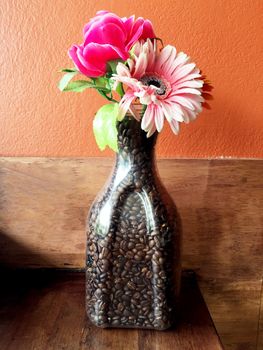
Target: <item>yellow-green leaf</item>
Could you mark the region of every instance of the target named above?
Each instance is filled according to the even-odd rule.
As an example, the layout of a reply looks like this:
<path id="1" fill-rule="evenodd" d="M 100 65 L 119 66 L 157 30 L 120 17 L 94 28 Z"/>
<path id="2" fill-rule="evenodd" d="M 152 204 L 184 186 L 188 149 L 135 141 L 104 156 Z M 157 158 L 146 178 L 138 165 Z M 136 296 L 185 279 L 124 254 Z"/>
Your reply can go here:
<path id="1" fill-rule="evenodd" d="M 93 130 L 98 147 L 103 151 L 107 146 L 116 152 L 118 151 L 117 140 L 117 132 L 116 123 L 119 111 L 118 103 L 113 103 L 111 104 L 107 104 L 101 107 L 96 114 L 93 123 Z"/>
<path id="2" fill-rule="evenodd" d="M 68 85 L 71 79 L 77 74 L 79 73 L 76 71 L 71 71 L 73 72 L 69 72 L 64 75 L 61 79 L 58 85 L 58 87 L 60 91 L 64 91 Z"/>

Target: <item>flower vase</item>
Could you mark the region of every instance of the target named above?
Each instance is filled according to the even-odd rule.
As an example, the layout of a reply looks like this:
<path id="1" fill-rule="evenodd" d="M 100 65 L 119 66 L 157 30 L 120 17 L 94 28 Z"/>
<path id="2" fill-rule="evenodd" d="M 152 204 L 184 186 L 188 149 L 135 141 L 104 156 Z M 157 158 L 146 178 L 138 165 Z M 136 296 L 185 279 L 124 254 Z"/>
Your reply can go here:
<path id="1" fill-rule="evenodd" d="M 111 176 L 105 187 L 92 204 L 87 221 L 86 290 L 86 310 L 89 318 L 96 326 L 107 327 L 145 328 L 163 330 L 170 327 L 177 315 L 175 307 L 180 285 L 180 219 L 175 206 L 167 192 L 159 180 L 154 153 L 157 136 L 157 132 L 148 139 L 139 122 L 128 113 L 123 120 L 117 123 L 118 151 L 114 168 Z"/>

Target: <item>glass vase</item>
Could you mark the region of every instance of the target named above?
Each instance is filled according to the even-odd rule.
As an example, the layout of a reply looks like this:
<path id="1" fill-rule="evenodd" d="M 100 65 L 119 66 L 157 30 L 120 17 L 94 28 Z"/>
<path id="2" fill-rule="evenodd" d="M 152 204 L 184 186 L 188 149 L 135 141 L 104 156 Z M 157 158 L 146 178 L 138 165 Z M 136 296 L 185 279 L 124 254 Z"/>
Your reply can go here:
<path id="1" fill-rule="evenodd" d="M 176 311 L 175 307 L 180 285 L 180 220 L 175 206 L 159 179 L 154 154 L 157 132 L 148 139 L 139 122 L 130 115 L 126 115 L 123 121 L 117 123 L 119 151 L 116 156 L 116 162 L 109 180 L 106 185 L 91 206 L 87 222 L 86 281 L 86 310 L 89 318 L 96 326 L 107 327 L 145 328 L 163 330 L 171 326 L 176 316 Z"/>

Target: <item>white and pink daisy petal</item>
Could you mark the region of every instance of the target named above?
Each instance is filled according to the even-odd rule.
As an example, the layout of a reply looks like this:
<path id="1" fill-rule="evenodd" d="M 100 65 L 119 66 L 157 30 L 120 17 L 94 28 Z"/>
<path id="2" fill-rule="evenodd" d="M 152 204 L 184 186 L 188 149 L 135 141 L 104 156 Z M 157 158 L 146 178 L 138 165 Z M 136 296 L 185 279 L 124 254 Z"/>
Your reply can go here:
<path id="1" fill-rule="evenodd" d="M 149 129 L 149 128 L 154 121 L 154 110 L 152 104 L 150 104 L 146 109 L 142 118 L 141 124 L 141 128 L 146 131 L 150 130 Z"/>
<path id="2" fill-rule="evenodd" d="M 124 95 L 119 104 L 119 111 L 118 120 L 121 121 L 125 116 L 128 110 L 129 110 L 132 103 L 135 100 L 136 96 L 131 92 L 130 94 L 129 92 Z"/>
<path id="3" fill-rule="evenodd" d="M 183 112 L 179 105 L 176 104 L 178 103 L 173 103 L 163 102 L 162 105 L 163 112 L 168 122 L 170 122 L 173 118 L 180 122 L 183 122 L 184 120 L 183 116 Z"/>
<path id="4" fill-rule="evenodd" d="M 118 76 L 127 77 L 131 77 L 130 71 L 128 67 L 122 63 L 120 62 L 119 62 L 116 68 L 117 77 Z"/>
<path id="5" fill-rule="evenodd" d="M 177 135 L 179 132 L 179 125 L 178 120 L 177 122 L 174 118 L 170 123 L 171 128 L 173 132 L 173 133 Z"/>
<path id="6" fill-rule="evenodd" d="M 164 123 L 164 116 L 163 112 L 161 108 L 158 107 L 160 106 L 156 106 L 155 109 L 155 123 L 157 131 L 160 132 L 162 130 Z"/>
<path id="7" fill-rule="evenodd" d="M 156 130 L 156 126 L 154 121 L 152 121 L 148 129 L 147 134 L 147 138 L 151 137 L 154 133 Z"/>

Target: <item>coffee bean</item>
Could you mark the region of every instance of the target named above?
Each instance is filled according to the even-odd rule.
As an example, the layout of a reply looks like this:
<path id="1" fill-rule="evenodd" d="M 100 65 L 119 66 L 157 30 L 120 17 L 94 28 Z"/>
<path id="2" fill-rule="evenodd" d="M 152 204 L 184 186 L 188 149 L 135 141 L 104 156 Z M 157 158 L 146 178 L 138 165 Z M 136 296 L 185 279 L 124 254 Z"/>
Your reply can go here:
<path id="1" fill-rule="evenodd" d="M 136 300 L 141 298 L 141 296 L 139 292 L 135 292 L 133 296 L 134 300 L 135 298 Z"/>
<path id="2" fill-rule="evenodd" d="M 148 278 L 152 278 L 153 275 L 151 271 L 147 271 L 146 276 Z"/>
<path id="3" fill-rule="evenodd" d="M 134 259 L 138 261 L 142 260 L 142 258 L 139 254 L 135 254 L 134 257 Z"/>
<path id="4" fill-rule="evenodd" d="M 147 267 L 143 267 L 141 271 L 144 275 L 146 273 L 148 272 L 148 268 Z"/>
<path id="5" fill-rule="evenodd" d="M 129 251 L 126 253 L 126 257 L 132 259 L 134 257 L 134 253 L 132 251 Z"/>
<path id="6" fill-rule="evenodd" d="M 124 309 L 124 305 L 121 303 L 119 303 L 117 307 L 117 308 L 121 313 Z"/>
<path id="7" fill-rule="evenodd" d="M 130 249 L 130 250 L 134 248 L 135 244 L 135 243 L 131 241 L 129 242 L 128 243 L 128 249 Z"/>
<path id="8" fill-rule="evenodd" d="M 136 289 L 136 285 L 131 281 L 130 280 L 127 284 L 128 288 L 134 290 Z"/>
<path id="9" fill-rule="evenodd" d="M 154 240 L 150 240 L 149 243 L 148 243 L 150 248 L 153 248 L 154 244 L 155 246 L 155 241 Z"/>

